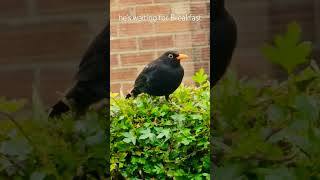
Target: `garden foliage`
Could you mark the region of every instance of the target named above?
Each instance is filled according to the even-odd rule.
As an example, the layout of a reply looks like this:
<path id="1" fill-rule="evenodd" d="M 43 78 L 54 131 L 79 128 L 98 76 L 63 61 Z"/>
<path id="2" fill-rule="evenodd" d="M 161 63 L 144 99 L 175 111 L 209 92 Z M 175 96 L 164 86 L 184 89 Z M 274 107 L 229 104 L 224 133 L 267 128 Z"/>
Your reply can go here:
<path id="1" fill-rule="evenodd" d="M 26 180 L 24 179 L 37 180 L 80 179 L 105 179 L 107 157 L 107 147 L 105 131 L 106 123 L 105 112 L 97 113 L 88 113 L 85 117 L 80 120 L 75 120 L 68 114 L 61 119 L 53 119 L 47 120 L 45 111 L 41 111 L 42 107 L 38 106 L 34 107 L 34 118 L 16 120 L 11 114 L 21 109 L 24 105 L 25 101 L 8 101 L 1 97 L 0 102 L 0 129 L 0 179 Z"/>
<path id="2" fill-rule="evenodd" d="M 153 97 L 143 93 L 135 99 L 125 99 L 118 94 L 111 93 L 110 111 L 111 135 L 111 158 L 110 167 L 113 175 L 118 173 L 130 179 L 209 179 L 210 157 L 214 168 L 212 176 L 216 179 L 231 180 L 249 179 L 296 180 L 320 179 L 320 68 L 310 59 L 311 43 L 300 42 L 301 31 L 298 25 L 294 23 L 289 25 L 288 30 L 285 34 L 276 36 L 274 43 L 263 47 L 262 53 L 271 62 L 280 66 L 287 72 L 288 78 L 284 81 L 273 81 L 267 83 L 252 79 L 238 79 L 235 73 L 229 72 L 219 84 L 211 89 L 211 115 L 209 84 L 203 70 L 197 72 L 193 78 L 198 86 L 189 86 L 181 85 L 171 96 L 170 103 L 163 97 Z M 33 102 L 33 117 L 16 119 L 13 114 L 24 106 L 25 101 L 9 101 L 0 97 L 0 179 L 29 179 L 33 180 L 70 179 L 104 179 L 109 160 L 107 137 L 109 117 L 107 112 L 90 112 L 82 119 L 75 119 L 68 114 L 59 119 L 48 120 L 39 100 L 34 95 Z M 212 134 L 211 145 L 212 152 L 210 156 L 209 126 Z"/>
<path id="3" fill-rule="evenodd" d="M 238 179 L 249 179 L 296 180 L 320 179 L 320 72 L 316 63 L 310 60 L 311 44 L 306 42 L 300 42 L 301 30 L 295 22 L 288 26 L 288 31 L 283 35 L 276 36 L 274 44 L 263 47 L 263 54 L 272 62 L 282 67 L 288 74 L 288 79 L 282 82 L 276 81 L 265 83 L 255 80 L 238 79 L 234 73 L 229 73 L 223 82 L 212 90 L 213 102 L 212 126 L 213 140 L 211 146 L 215 150 L 213 154 L 214 174 L 215 179 L 233 180 Z M 301 69 L 301 63 L 305 68 Z"/>
<path id="4" fill-rule="evenodd" d="M 164 97 L 155 97 L 143 94 L 134 99 L 125 99 L 118 94 L 111 94 L 111 160 L 111 171 L 115 172 L 119 172 L 128 179 L 173 179 L 209 179 L 210 164 L 209 151 L 209 147 L 210 97 L 209 82 L 202 69 L 193 76 L 193 80 L 200 86 L 196 87 L 186 86 L 182 84 L 170 97 L 170 102 L 166 101 Z"/>

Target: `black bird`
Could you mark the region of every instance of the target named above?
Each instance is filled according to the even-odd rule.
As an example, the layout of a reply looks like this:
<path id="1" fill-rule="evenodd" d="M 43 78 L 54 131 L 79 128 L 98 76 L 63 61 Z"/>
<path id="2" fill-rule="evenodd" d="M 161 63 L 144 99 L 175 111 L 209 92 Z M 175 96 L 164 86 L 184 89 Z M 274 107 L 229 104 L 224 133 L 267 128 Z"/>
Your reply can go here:
<path id="1" fill-rule="evenodd" d="M 135 81 L 133 90 L 125 98 L 130 98 L 131 96 L 135 97 L 141 93 L 146 93 L 155 96 L 165 96 L 166 100 L 169 100 L 169 95 L 177 89 L 181 83 L 184 75 L 184 70 L 179 61 L 185 60 L 188 56 L 184 54 L 179 54 L 174 51 L 168 51 L 160 56 L 160 57 L 149 64 L 144 68 Z"/>
<path id="2" fill-rule="evenodd" d="M 225 4 L 224 0 L 217 0 L 215 4 L 216 5 L 213 11 L 213 23 L 211 23 L 211 27 L 212 31 L 211 38 L 213 46 L 213 51 L 211 54 L 213 57 L 213 63 L 211 63 L 211 70 L 210 74 L 211 78 L 211 85 L 214 86 L 221 78 L 224 74 L 231 61 L 232 55 L 236 45 L 237 37 L 237 29 L 235 21 L 225 8 Z"/>
<path id="3" fill-rule="evenodd" d="M 89 106 L 109 96 L 108 84 L 109 76 L 107 72 L 109 62 L 107 62 L 108 56 L 107 50 L 109 49 L 109 26 L 106 26 L 103 30 L 93 41 L 85 53 L 82 59 L 78 68 L 78 71 L 75 77 L 75 82 L 71 89 L 67 92 L 64 98 L 56 103 L 51 109 L 48 117 L 53 117 L 58 116 L 72 109 L 74 111 L 79 115 L 85 112 Z"/>

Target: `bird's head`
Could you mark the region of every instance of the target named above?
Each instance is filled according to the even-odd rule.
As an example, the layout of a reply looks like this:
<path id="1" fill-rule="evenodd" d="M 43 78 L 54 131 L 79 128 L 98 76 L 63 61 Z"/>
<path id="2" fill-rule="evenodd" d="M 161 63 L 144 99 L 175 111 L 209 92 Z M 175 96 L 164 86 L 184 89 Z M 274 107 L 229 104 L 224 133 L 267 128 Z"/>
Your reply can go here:
<path id="1" fill-rule="evenodd" d="M 216 4 L 215 8 L 216 8 L 214 11 L 214 16 L 217 16 L 219 18 L 224 17 L 226 12 L 225 5 L 225 1 L 223 0 L 219 0 L 215 2 L 217 3 Z"/>
<path id="2" fill-rule="evenodd" d="M 182 54 L 175 51 L 167 51 L 169 52 L 165 52 L 161 57 L 161 59 L 162 59 L 169 62 L 173 63 L 177 64 L 176 63 L 180 64 L 180 62 L 185 60 L 189 57 L 185 54 Z"/>

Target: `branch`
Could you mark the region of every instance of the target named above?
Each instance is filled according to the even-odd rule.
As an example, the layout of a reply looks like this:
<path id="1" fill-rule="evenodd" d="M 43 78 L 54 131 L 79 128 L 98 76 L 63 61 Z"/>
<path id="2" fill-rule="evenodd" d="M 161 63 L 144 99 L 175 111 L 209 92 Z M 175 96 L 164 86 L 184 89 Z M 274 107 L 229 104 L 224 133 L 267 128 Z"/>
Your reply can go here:
<path id="1" fill-rule="evenodd" d="M 33 147 L 36 150 L 38 150 L 37 146 L 35 144 L 24 130 L 21 125 L 17 122 L 11 114 L 4 112 L 0 111 L 0 115 L 1 115 L 9 119 L 19 130 L 26 139 Z"/>

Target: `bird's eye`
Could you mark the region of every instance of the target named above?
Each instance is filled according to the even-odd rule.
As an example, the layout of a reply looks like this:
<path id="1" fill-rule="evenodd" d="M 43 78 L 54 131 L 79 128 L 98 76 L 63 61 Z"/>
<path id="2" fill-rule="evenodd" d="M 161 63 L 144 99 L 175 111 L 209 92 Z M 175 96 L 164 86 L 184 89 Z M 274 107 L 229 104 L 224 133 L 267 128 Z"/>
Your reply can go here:
<path id="1" fill-rule="evenodd" d="M 174 56 L 172 54 L 169 54 L 168 56 L 171 60 Z"/>

